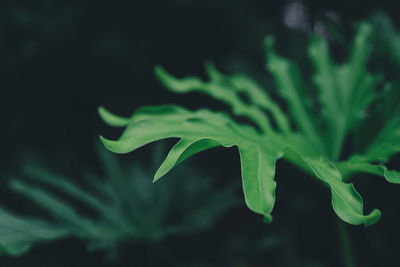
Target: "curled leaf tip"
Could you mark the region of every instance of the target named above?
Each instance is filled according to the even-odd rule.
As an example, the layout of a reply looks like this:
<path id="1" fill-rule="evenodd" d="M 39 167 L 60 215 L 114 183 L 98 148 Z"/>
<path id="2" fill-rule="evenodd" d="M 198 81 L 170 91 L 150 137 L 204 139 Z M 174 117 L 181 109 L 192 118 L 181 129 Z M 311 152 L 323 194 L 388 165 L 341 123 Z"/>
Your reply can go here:
<path id="1" fill-rule="evenodd" d="M 367 227 L 376 223 L 380 220 L 381 216 L 381 214 L 380 210 L 376 209 L 374 209 L 368 216 L 368 220 L 365 220 L 364 225 L 366 227 Z"/>

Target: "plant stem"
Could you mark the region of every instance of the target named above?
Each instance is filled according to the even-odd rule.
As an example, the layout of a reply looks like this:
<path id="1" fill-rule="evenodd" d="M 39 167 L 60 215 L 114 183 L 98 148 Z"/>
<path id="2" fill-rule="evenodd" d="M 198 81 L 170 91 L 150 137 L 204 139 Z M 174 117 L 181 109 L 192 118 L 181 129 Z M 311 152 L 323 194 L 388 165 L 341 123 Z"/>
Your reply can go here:
<path id="1" fill-rule="evenodd" d="M 337 218 L 336 217 L 336 222 L 339 239 L 340 245 L 342 251 L 343 263 L 345 267 L 354 267 L 356 266 L 352 247 L 349 233 L 347 227 L 347 225 L 341 220 Z"/>
<path id="2" fill-rule="evenodd" d="M 336 130 L 334 138 L 332 142 L 333 147 L 332 152 L 332 159 L 336 160 L 336 161 L 340 158 L 340 154 L 341 154 L 344 141 L 344 140 L 346 136 L 346 122 L 345 120 L 341 122 L 336 124 Z"/>

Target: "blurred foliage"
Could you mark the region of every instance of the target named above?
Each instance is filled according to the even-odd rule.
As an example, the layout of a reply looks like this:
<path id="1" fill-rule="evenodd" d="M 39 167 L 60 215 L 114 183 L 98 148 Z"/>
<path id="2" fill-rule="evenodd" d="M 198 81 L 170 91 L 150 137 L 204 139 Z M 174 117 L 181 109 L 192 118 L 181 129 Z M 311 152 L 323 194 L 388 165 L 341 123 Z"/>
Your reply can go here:
<path id="1" fill-rule="evenodd" d="M 121 170 L 115 158 L 106 151 L 99 149 L 103 165 L 107 172 L 107 178 L 102 180 L 96 177 L 89 177 L 88 181 L 94 190 L 88 191 L 76 185 L 68 178 L 59 176 L 35 167 L 25 168 L 25 176 L 32 179 L 32 182 L 39 182 L 49 187 L 48 189 L 27 183 L 25 179 L 12 179 L 11 188 L 45 210 L 51 215 L 52 219 L 30 219 L 14 215 L 0 209 L 0 251 L 13 255 L 19 255 L 27 251 L 33 243 L 63 238 L 70 235 L 87 241 L 89 250 L 104 249 L 111 254 L 123 242 L 131 240 L 143 240 L 147 242 L 156 242 L 171 234 L 180 234 L 194 232 L 206 229 L 211 226 L 212 222 L 237 202 L 234 193 L 235 185 L 233 184 L 218 192 L 212 192 L 210 179 L 202 177 L 201 172 L 192 172 L 190 179 L 185 178 L 189 170 L 183 170 L 179 173 L 175 173 L 170 181 L 157 185 L 153 185 L 146 171 L 139 164 L 131 164 L 128 170 Z M 90 208 L 96 217 L 80 214 L 77 209 L 66 199 L 62 195 L 78 200 L 82 204 Z M 58 189 L 62 193 L 61 197 L 55 193 Z"/>

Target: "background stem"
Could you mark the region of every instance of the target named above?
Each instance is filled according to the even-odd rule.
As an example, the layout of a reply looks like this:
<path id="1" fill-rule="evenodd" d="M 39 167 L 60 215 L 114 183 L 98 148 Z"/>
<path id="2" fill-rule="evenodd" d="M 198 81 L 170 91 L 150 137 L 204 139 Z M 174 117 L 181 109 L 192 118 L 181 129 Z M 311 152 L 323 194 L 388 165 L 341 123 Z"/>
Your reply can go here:
<path id="1" fill-rule="evenodd" d="M 350 236 L 348 231 L 347 226 L 343 221 L 337 218 L 336 217 L 337 233 L 338 231 L 339 241 L 339 246 L 340 244 L 343 260 L 343 266 L 348 267 L 354 267 L 356 266 L 355 262 L 354 255 L 351 243 Z"/>

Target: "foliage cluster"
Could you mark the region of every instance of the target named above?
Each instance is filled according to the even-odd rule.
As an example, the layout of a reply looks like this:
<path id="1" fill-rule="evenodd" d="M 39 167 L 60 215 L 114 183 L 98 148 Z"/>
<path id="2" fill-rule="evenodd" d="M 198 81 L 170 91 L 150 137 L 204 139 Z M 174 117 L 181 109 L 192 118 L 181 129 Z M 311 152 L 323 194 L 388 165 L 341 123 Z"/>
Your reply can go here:
<path id="1" fill-rule="evenodd" d="M 240 123 L 224 112 L 216 112 L 205 109 L 194 111 L 173 105 L 140 108 L 129 118 L 119 117 L 102 108 L 98 110 L 105 122 L 111 126 L 126 127 L 119 140 L 111 140 L 101 137 L 106 148 L 117 153 L 127 153 L 154 141 L 169 138 L 180 138 L 154 176 L 155 182 L 177 165 L 192 155 L 217 146 L 229 147 L 236 146 L 240 154 L 244 195 L 247 206 L 253 211 L 263 215 L 266 222 L 272 221 L 271 213 L 274 207 L 276 183 L 274 179 L 276 160 L 283 158 L 307 172 L 330 188 L 333 209 L 342 220 L 355 225 L 362 224 L 366 226 L 376 223 L 382 214 L 377 208 L 365 215 L 362 198 L 350 180 L 364 172 L 384 177 L 390 183 L 400 184 L 400 173 L 384 166 L 400 149 L 400 127 L 397 86 L 386 80 L 383 73 L 373 74 L 368 71 L 368 62 L 373 48 L 372 41 L 374 30 L 370 23 L 358 23 L 356 33 L 347 60 L 339 65 L 331 58 L 327 41 L 316 35 L 312 36 L 307 52 L 314 67 L 314 74 L 311 79 L 304 79 L 295 63 L 273 51 L 274 37 L 265 37 L 266 68 L 274 79 L 277 92 L 285 101 L 287 110 L 283 109 L 264 89 L 251 79 L 243 75 L 222 75 L 211 62 L 205 65 L 209 80 L 206 82 L 197 77 L 175 78 L 161 67 L 155 69 L 156 76 L 166 88 L 176 93 L 201 92 L 229 105 L 234 115 L 247 118 L 251 123 Z M 373 139 L 364 143 L 357 142 L 358 135 L 363 135 L 363 131 L 373 135 Z M 375 131 L 376 123 L 369 121 L 376 116 L 380 117 L 380 129 Z M 353 147 L 344 143 L 349 139 L 353 140 Z"/>

